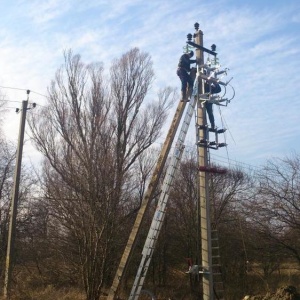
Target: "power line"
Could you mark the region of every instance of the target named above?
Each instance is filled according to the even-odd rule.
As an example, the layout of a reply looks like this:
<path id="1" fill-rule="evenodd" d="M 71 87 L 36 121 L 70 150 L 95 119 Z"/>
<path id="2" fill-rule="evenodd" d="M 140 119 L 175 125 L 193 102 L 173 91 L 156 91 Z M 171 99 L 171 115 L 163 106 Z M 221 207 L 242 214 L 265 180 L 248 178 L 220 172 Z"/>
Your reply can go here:
<path id="1" fill-rule="evenodd" d="M 211 154 L 213 161 L 228 165 L 230 166 L 228 167 L 237 167 L 246 170 L 252 169 L 253 170 L 259 170 L 259 166 L 252 165 L 248 163 L 243 162 L 233 159 L 231 159 L 228 157 L 223 156 L 215 154 Z M 185 151 L 190 152 L 194 151 L 196 148 L 193 146 L 186 145 L 185 147 Z M 32 111 L 28 111 L 28 113 L 43 117 L 50 119 L 49 117 L 43 116 L 40 114 Z M 154 147 L 156 145 L 162 147 L 163 144 L 156 141 L 156 142 L 153 143 Z M 151 151 L 157 152 L 160 150 L 156 149 L 153 149 L 153 147 Z M 173 146 L 170 148 L 173 150 L 177 147 Z"/>
<path id="2" fill-rule="evenodd" d="M 15 87 L 10 87 L 0 86 L 0 88 L 9 89 L 15 90 L 28 91 L 28 90 L 32 93 L 42 96 L 46 98 L 50 98 L 49 97 L 45 95 L 35 91 L 28 89 L 19 88 Z"/>
<path id="3" fill-rule="evenodd" d="M 259 168 L 259 166 L 252 165 L 248 163 L 241 162 L 234 159 L 230 159 L 229 157 L 221 156 L 216 154 L 212 154 L 211 152 L 211 156 L 215 162 L 216 161 L 232 166 L 239 167 L 243 169 L 254 169 L 258 170 Z M 196 150 L 196 144 L 195 146 L 191 145 L 185 145 L 185 151 L 187 151 L 191 152 L 195 150 Z M 161 143 L 156 141 L 156 142 L 152 143 L 160 146 L 164 145 Z M 172 146 L 171 149 L 175 149 L 175 146 Z M 219 158 L 221 159 L 216 159 Z"/>
<path id="4" fill-rule="evenodd" d="M 25 89 L 13 87 L 8 87 L 0 86 L 0 88 L 4 88 L 8 89 L 19 90 L 26 91 L 29 89 Z"/>
<path id="5" fill-rule="evenodd" d="M 7 106 L 1 109 L 3 111 L 7 109 L 12 109 L 16 110 L 16 107 L 7 107 Z"/>
<path id="6" fill-rule="evenodd" d="M 32 91 L 31 92 L 33 93 L 44 97 L 48 99 L 49 99 L 49 96 L 47 96 L 38 92 Z"/>
<path id="7" fill-rule="evenodd" d="M 1 99 L 0 102 L 2 101 L 3 102 L 11 102 L 22 103 L 22 101 L 17 101 L 5 99 Z"/>
<path id="8" fill-rule="evenodd" d="M 229 158 L 228 151 L 227 153 L 227 157 L 224 157 L 213 154 L 212 156 L 215 157 L 219 157 L 225 160 L 219 160 L 214 158 L 214 160 L 230 165 L 233 162 L 234 165 L 240 167 L 244 169 L 249 168 L 254 169 L 258 169 L 258 167 L 247 163 L 242 162 L 232 159 Z M 26 89 L 14 87 L 0 86 L 0 88 L 3 88 L 15 90 L 28 91 L 28 89 Z M 16 103 L 20 103 L 23 101 L 17 101 L 5 99 L 2 99 L 1 101 Z M 30 90 L 30 92 L 39 95 L 48 99 L 49 99 L 49 97 L 43 94 Z M 221 115 L 221 120 L 223 124 L 227 125 L 224 117 L 221 113 L 219 108 L 220 117 Z M 185 149 L 194 149 L 194 146 L 185 145 Z M 155 142 L 153 143 L 161 146 L 164 144 L 163 143 Z M 4 107 L 6 108 L 13 109 L 17 109 L 14 107 Z M 233 140 L 235 142 L 231 132 L 230 133 L 231 137 Z M 38 104 L 36 105 L 38 106 L 45 107 L 45 106 Z M 40 115 L 39 114 L 31 112 L 36 115 Z M 171 148 L 175 149 L 176 148 L 172 146 Z"/>

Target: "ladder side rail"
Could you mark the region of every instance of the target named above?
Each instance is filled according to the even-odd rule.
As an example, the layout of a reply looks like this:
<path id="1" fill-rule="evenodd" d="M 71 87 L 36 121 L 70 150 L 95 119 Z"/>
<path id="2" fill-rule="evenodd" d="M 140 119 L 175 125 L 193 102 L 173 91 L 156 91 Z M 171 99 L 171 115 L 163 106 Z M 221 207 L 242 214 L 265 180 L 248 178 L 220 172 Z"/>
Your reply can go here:
<path id="1" fill-rule="evenodd" d="M 163 186 L 161 195 L 157 207 L 162 209 L 156 211 L 153 218 L 152 222 L 142 253 L 143 257 L 140 264 L 131 293 L 130 294 L 129 300 L 138 299 L 145 278 L 149 267 L 154 250 L 155 244 L 161 228 L 163 221 L 165 213 L 165 209 L 167 204 L 169 193 L 170 187 L 172 183 L 177 166 L 181 158 L 183 150 L 183 145 L 187 132 L 187 130 L 190 124 L 195 107 L 196 103 L 196 97 L 192 97 L 187 109 L 185 117 L 178 137 L 178 141 L 176 145 L 172 159 L 172 163 L 168 167 L 166 176 L 163 182 Z"/>
<path id="2" fill-rule="evenodd" d="M 165 211 L 168 199 L 171 183 L 163 185 L 166 187 L 165 192 L 161 194 L 160 201 L 154 216 L 147 240 L 143 252 L 143 256 L 144 258 L 142 263 L 141 261 L 139 284 L 135 286 L 136 291 L 134 299 L 138 299 L 151 261 L 154 251 L 155 247 L 164 219 L 165 215 Z M 173 181 L 174 175 L 177 168 L 178 162 L 180 161 L 181 155 L 183 151 L 183 146 L 180 152 L 180 157 L 176 156 L 175 161 L 170 165 L 172 170 L 168 175 L 168 182 Z"/>
<path id="3" fill-rule="evenodd" d="M 140 226 L 144 218 L 145 211 L 146 211 L 149 205 L 150 200 L 152 199 L 157 186 L 168 156 L 172 143 L 174 139 L 183 114 L 186 103 L 180 102 L 178 105 L 171 124 L 166 138 L 162 149 L 155 168 L 152 175 L 148 188 L 144 197 L 128 240 L 122 256 L 111 287 L 107 300 L 114 300 L 119 288 L 121 280 L 126 272 L 127 267 L 134 248 L 136 243 L 136 239 L 140 231 Z"/>
<path id="4" fill-rule="evenodd" d="M 165 178 L 163 184 L 161 195 L 158 202 L 157 207 L 152 220 L 148 235 L 148 238 L 152 238 L 160 231 L 164 217 L 165 212 L 168 199 L 168 195 L 176 172 L 178 163 L 180 160 L 185 146 L 181 143 L 177 143 L 174 153 L 175 153 L 171 160 L 169 167 L 167 170 Z M 154 248 L 153 243 L 145 243 L 145 246 L 149 248 L 149 247 Z M 146 256 L 148 253 L 144 247 L 143 252 Z M 151 241 L 153 240 L 148 240 Z"/>
<path id="5" fill-rule="evenodd" d="M 169 166 L 167 170 L 166 176 L 163 185 L 163 189 L 161 193 L 155 213 L 153 217 L 152 221 L 143 249 L 142 253 L 142 257 L 136 276 L 130 295 L 129 299 L 138 299 L 144 280 L 146 276 L 147 272 L 154 250 L 157 239 L 163 222 L 165 214 L 165 210 L 168 198 L 170 187 L 175 174 L 176 168 L 180 159 L 184 148 L 182 144 L 178 144 L 175 150 L 175 154 L 172 158 Z"/>
<path id="6" fill-rule="evenodd" d="M 159 219 L 158 216 L 162 213 L 164 213 L 167 203 L 168 199 L 165 195 L 169 193 L 170 186 L 171 187 L 178 163 L 180 161 L 184 146 L 183 144 L 185 139 L 190 122 L 191 121 L 194 108 L 194 103 L 196 102 L 193 102 L 188 108 L 180 133 L 178 137 L 178 141 L 177 141 L 175 150 L 174 151 L 174 155 L 168 169 L 167 168 L 166 176 L 163 183 L 162 192 L 160 200 L 158 203 L 155 215 L 157 220 Z"/>
<path id="7" fill-rule="evenodd" d="M 177 167 L 182 155 L 184 148 L 183 144 L 179 144 L 177 154 L 173 159 L 172 164 L 170 164 L 169 172 L 165 175 L 167 175 L 166 180 L 167 181 L 164 185 L 164 189 L 163 190 L 155 213 L 152 222 L 150 229 L 153 233 L 153 237 L 157 237 L 159 233 L 163 223 L 165 215 L 169 194 L 170 189 L 177 170 Z M 155 246 L 156 239 L 151 239 L 152 243 L 150 245 L 154 250 Z"/>
<path id="8" fill-rule="evenodd" d="M 147 259 L 150 255 L 148 266 L 152 257 L 152 251 L 155 247 L 156 236 L 158 235 L 163 221 L 165 208 L 167 203 L 167 198 L 166 196 L 172 183 L 176 168 L 177 163 L 176 160 L 180 160 L 182 153 L 183 149 L 183 145 L 189 124 L 192 117 L 193 112 L 195 105 L 195 101 L 188 106 L 185 118 L 182 125 L 182 128 L 178 137 L 178 141 L 171 161 L 170 166 L 167 170 L 165 179 L 163 185 L 161 196 L 155 213 L 153 219 L 144 247 L 142 255 L 143 255 L 137 274 L 130 296 L 133 297 L 140 292 L 134 292 L 140 285 L 141 287 L 140 280 L 141 280 L 140 276 L 145 273 L 145 264 L 147 263 Z"/>

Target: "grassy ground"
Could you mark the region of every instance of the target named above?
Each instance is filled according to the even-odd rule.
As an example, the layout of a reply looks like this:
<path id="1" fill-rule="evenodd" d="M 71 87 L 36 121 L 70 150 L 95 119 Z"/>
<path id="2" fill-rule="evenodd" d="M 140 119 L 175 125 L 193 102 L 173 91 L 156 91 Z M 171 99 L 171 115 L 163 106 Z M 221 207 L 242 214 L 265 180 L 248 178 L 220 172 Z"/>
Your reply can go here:
<path id="1" fill-rule="evenodd" d="M 300 288 L 300 271 L 290 265 L 286 265 L 266 278 L 259 269 L 254 269 L 242 278 L 233 277 L 228 279 L 228 281 L 225 285 L 225 291 L 226 295 L 225 299 L 236 300 L 241 300 L 246 295 L 260 295 L 275 292 L 279 287 L 286 286 L 294 286 L 299 292 Z M 154 294 L 158 300 L 200 300 L 202 280 L 200 277 L 200 282 L 192 278 L 183 271 L 174 270 L 168 279 L 166 286 L 153 286 L 150 281 L 145 283 L 144 288 Z M 15 288 L 11 300 L 85 300 L 85 296 L 84 291 L 73 288 L 62 288 L 58 289 L 50 285 L 45 288 L 38 286 L 29 286 L 24 279 Z M 120 296 L 121 299 L 127 299 L 133 282 L 129 281 L 127 286 L 126 293 Z M 145 295 L 140 297 L 141 300 L 147 300 L 152 298 Z M 101 300 L 107 299 L 104 295 Z M 2 296 L 1 300 L 5 300 Z"/>
<path id="2" fill-rule="evenodd" d="M 48 286 L 48 287 L 42 290 L 41 289 L 35 290 L 21 291 L 17 291 L 12 295 L 11 300 L 85 300 L 85 295 L 81 292 L 75 289 L 56 289 L 50 286 Z M 1 297 L 0 300 L 7 300 L 3 298 L 5 297 Z"/>

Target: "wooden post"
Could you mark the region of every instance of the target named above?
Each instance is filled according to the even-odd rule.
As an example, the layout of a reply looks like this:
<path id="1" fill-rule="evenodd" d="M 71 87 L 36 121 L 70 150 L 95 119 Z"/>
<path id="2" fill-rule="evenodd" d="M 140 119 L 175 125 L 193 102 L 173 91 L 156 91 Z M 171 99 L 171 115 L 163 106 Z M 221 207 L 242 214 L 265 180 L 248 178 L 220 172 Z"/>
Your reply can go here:
<path id="1" fill-rule="evenodd" d="M 139 210 L 134 224 L 126 246 L 118 268 L 112 285 L 108 296 L 107 300 L 114 300 L 118 292 L 119 286 L 120 288 L 120 283 L 126 271 L 128 263 L 132 254 L 132 252 L 135 246 L 137 237 L 140 230 L 140 226 L 144 218 L 144 214 L 148 207 L 152 199 L 157 186 L 168 156 L 170 149 L 179 125 L 184 109 L 186 105 L 186 102 L 179 102 L 178 106 L 165 141 L 159 157 L 154 171 L 146 193 L 143 199 L 141 206 Z"/>

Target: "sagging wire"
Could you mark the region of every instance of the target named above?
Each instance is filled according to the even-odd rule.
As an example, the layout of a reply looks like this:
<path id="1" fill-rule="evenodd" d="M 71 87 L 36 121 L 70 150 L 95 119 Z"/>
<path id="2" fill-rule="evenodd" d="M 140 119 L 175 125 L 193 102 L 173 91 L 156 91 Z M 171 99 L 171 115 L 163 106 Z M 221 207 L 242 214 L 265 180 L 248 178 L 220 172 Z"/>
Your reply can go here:
<path id="1" fill-rule="evenodd" d="M 234 140 L 232 135 L 231 134 L 231 133 L 227 126 L 224 125 L 227 125 L 225 119 L 222 114 L 220 107 L 219 105 L 219 112 L 221 120 L 222 126 L 224 128 L 228 129 L 229 132 L 233 140 Z M 231 168 L 231 165 L 229 157 L 228 147 L 226 146 L 225 149 L 226 147 L 226 152 L 228 163 L 228 164 Z M 226 131 L 224 132 L 224 136 L 225 142 L 227 146 L 227 140 Z"/>
<path id="2" fill-rule="evenodd" d="M 28 89 L 18 88 L 14 87 L 0 86 L 0 88 L 8 89 L 17 90 L 24 91 L 28 91 Z M 38 92 L 37 92 L 30 90 L 30 92 L 44 97 L 47 98 L 49 98 L 49 96 L 47 96 Z M 7 101 L 9 101 L 8 99 Z"/>
<path id="3" fill-rule="evenodd" d="M 229 103 L 235 96 L 235 90 L 233 86 L 228 83 L 229 86 L 231 87 L 233 91 L 233 95 L 231 99 L 228 99 Z M 226 91 L 226 86 L 225 89 Z"/>
<path id="4" fill-rule="evenodd" d="M 221 120 L 222 127 L 227 129 L 235 145 L 236 145 L 236 142 L 233 136 L 225 119 L 222 114 L 221 108 L 219 104 L 218 106 L 219 108 L 219 112 Z M 231 100 L 234 99 L 235 95 L 235 90 L 232 85 L 231 86 L 228 82 L 227 86 L 228 85 L 232 88 L 233 94 L 232 98 L 227 100 L 227 103 L 230 103 Z M 228 164 L 230 167 L 230 162 L 228 148 L 226 145 L 226 153 L 227 155 Z M 226 132 L 224 132 L 224 136 L 225 142 L 227 145 L 227 139 Z M 224 88 L 225 90 L 223 95 L 222 98 L 226 95 L 226 86 L 224 86 Z"/>

